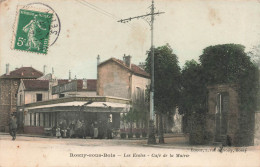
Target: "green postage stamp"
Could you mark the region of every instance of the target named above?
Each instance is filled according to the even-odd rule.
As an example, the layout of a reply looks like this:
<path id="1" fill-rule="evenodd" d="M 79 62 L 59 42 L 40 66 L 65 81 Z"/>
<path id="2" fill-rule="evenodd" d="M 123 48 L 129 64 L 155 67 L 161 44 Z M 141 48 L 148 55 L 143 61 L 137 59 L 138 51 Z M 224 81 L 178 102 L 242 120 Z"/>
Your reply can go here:
<path id="1" fill-rule="evenodd" d="M 19 14 L 18 13 L 19 17 L 18 17 L 16 22 L 14 31 L 17 31 L 14 35 L 12 45 L 13 49 L 31 52 L 41 53 L 43 54 L 47 54 L 49 43 L 49 38 L 52 19 L 52 13 L 36 11 L 34 10 L 24 9 L 20 9 L 18 10 Z"/>

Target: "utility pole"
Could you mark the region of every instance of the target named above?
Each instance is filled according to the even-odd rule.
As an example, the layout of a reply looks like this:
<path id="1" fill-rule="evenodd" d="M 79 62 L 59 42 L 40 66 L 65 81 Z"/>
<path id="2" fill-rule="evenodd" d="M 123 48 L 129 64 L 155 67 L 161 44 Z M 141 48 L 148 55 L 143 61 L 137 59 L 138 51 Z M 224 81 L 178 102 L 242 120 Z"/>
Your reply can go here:
<path id="1" fill-rule="evenodd" d="M 154 26 L 153 28 L 154 20 L 154 16 L 157 15 L 165 13 L 163 12 L 159 12 L 159 11 L 155 13 L 154 10 L 155 9 L 154 4 L 154 0 L 152 0 L 151 11 L 149 14 L 142 15 L 119 20 L 118 22 L 125 23 L 130 21 L 134 19 L 144 18 L 151 17 L 149 21 L 147 21 L 151 28 L 151 54 L 152 52 L 151 59 L 151 80 L 150 97 L 150 119 L 149 123 L 148 140 L 148 144 L 156 144 L 155 134 L 154 129 L 154 53 L 153 38 L 153 34 Z"/>

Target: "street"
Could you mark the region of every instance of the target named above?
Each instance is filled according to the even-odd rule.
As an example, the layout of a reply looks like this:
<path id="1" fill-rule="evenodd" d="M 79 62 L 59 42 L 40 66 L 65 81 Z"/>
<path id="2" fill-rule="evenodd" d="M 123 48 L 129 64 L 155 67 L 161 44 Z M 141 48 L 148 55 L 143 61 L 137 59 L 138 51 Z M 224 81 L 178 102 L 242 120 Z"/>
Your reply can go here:
<path id="1" fill-rule="evenodd" d="M 146 145 L 147 139 L 131 140 L 114 139 L 110 140 L 105 139 L 101 140 L 93 139 L 68 139 L 46 138 L 21 136 L 17 136 L 16 140 L 12 141 L 10 136 L 6 135 L 0 135 L 0 167 L 21 166 L 38 166 L 36 167 L 45 166 L 112 166 L 192 166 L 259 166 L 260 162 L 259 158 L 260 152 L 260 148 L 258 147 L 236 148 L 230 147 L 222 149 L 222 154 L 219 150 L 220 148 L 205 146 L 190 146 L 185 142 L 185 138 L 180 136 L 166 137 L 165 140 L 167 144 L 159 145 Z"/>

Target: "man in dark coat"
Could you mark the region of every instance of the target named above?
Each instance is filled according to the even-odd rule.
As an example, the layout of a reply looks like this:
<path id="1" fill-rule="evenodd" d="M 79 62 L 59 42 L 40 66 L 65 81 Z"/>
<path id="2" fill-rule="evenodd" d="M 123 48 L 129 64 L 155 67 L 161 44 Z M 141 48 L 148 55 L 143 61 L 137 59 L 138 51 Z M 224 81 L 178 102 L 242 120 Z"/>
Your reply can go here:
<path id="1" fill-rule="evenodd" d="M 9 126 L 9 130 L 12 137 L 13 137 L 12 140 L 15 140 L 16 138 L 17 123 L 17 120 L 15 116 L 13 115 L 12 114 L 10 119 Z"/>

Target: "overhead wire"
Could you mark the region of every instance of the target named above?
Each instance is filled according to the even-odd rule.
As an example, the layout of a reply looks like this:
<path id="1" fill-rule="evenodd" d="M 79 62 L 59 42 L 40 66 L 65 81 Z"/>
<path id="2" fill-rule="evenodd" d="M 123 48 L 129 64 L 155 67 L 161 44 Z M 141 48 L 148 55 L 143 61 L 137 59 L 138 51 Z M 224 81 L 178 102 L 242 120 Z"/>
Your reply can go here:
<path id="1" fill-rule="evenodd" d="M 89 7 L 89 8 L 94 10 L 99 13 L 111 18 L 112 18 L 117 21 L 118 20 L 122 19 L 110 13 L 105 10 L 100 8 L 101 7 L 97 7 L 97 6 L 90 3 L 84 0 L 75 0 L 78 2 L 82 4 L 87 7 Z M 132 25 L 130 23 L 126 23 L 128 24 L 124 24 L 130 27 L 131 28 L 136 30 L 136 28 Z"/>

